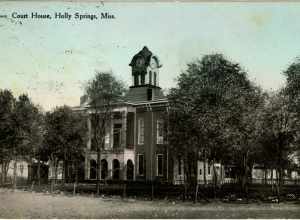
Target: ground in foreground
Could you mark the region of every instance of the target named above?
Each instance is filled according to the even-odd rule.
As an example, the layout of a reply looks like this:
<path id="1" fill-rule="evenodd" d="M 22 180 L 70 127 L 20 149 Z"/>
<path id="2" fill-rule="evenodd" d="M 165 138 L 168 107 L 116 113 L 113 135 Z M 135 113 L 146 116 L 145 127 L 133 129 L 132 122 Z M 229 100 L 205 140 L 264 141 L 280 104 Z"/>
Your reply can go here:
<path id="1" fill-rule="evenodd" d="M 207 203 L 201 203 L 195 204 L 188 202 L 153 201 L 142 201 L 133 199 L 109 198 L 101 198 L 89 196 L 77 196 L 53 195 L 42 193 L 33 193 L 21 191 L 17 191 L 13 192 L 9 189 L 0 189 L 0 218 L 300 218 L 300 205 L 288 203 L 274 204 L 265 203 L 259 204 L 234 204 L 217 202 Z"/>

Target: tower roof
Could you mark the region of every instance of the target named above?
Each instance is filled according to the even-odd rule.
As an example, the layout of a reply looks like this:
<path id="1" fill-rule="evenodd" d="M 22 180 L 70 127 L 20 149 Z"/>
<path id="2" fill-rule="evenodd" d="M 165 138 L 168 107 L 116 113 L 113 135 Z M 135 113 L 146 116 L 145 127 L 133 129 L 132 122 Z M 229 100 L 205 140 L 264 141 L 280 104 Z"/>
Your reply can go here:
<path id="1" fill-rule="evenodd" d="M 130 66 L 134 66 L 136 62 L 137 59 L 141 57 L 144 58 L 146 67 L 148 65 L 149 65 L 150 60 L 152 55 L 152 52 L 146 47 L 148 46 L 144 46 L 142 50 L 140 51 L 135 55 L 133 57 L 129 65 Z"/>

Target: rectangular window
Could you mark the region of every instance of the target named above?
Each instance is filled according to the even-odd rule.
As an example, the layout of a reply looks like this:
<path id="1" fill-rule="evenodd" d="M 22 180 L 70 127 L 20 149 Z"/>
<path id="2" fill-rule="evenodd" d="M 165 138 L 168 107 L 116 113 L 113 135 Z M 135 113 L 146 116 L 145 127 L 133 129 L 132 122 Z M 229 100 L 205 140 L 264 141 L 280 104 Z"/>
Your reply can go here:
<path id="1" fill-rule="evenodd" d="M 159 119 L 158 121 L 157 119 L 157 144 L 163 144 L 163 120 Z"/>
<path id="2" fill-rule="evenodd" d="M 91 142 L 91 151 L 96 151 L 97 149 L 96 138 L 93 136 L 92 135 Z"/>
<path id="3" fill-rule="evenodd" d="M 113 147 L 115 148 L 119 148 L 121 144 L 121 134 L 122 124 L 114 124 L 113 131 Z"/>
<path id="4" fill-rule="evenodd" d="M 162 154 L 158 154 L 157 157 L 157 176 L 163 176 L 163 156 Z"/>
<path id="5" fill-rule="evenodd" d="M 208 175 L 211 175 L 211 167 L 209 165 L 207 168 L 208 169 L 207 172 L 208 170 Z"/>
<path id="6" fill-rule="evenodd" d="M 137 164 L 138 168 L 137 166 L 137 171 L 138 175 L 144 175 L 144 155 L 142 154 L 138 154 L 137 157 Z"/>
<path id="7" fill-rule="evenodd" d="M 138 144 L 144 144 L 144 120 L 145 119 L 142 118 L 138 119 Z"/>
<path id="8" fill-rule="evenodd" d="M 199 175 L 202 175 L 202 169 L 200 167 L 199 171 Z"/>
<path id="9" fill-rule="evenodd" d="M 114 120 L 117 120 L 122 119 L 122 115 L 121 112 L 114 112 L 113 117 Z"/>
<path id="10" fill-rule="evenodd" d="M 105 144 L 109 144 L 109 142 L 110 136 L 108 131 L 105 136 Z"/>
<path id="11" fill-rule="evenodd" d="M 181 175 L 182 173 L 182 160 L 180 156 L 178 159 L 178 175 Z"/>
<path id="12" fill-rule="evenodd" d="M 24 165 L 22 164 L 20 164 L 19 167 L 21 173 L 23 173 L 24 167 Z"/>
<path id="13" fill-rule="evenodd" d="M 96 151 L 98 146 L 97 147 L 97 143 L 96 136 L 97 134 L 95 130 L 97 125 L 97 123 L 99 120 L 99 115 L 95 114 L 91 114 L 90 119 L 90 136 L 91 144 L 90 142 L 91 146 L 91 151 Z M 99 145 L 99 140 L 98 143 Z"/>

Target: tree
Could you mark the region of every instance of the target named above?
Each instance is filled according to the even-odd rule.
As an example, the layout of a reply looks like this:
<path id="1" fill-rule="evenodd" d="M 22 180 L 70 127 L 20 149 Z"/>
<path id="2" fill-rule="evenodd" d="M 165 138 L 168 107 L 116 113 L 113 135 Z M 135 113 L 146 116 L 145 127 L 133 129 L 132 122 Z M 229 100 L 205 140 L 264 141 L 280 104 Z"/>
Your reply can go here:
<path id="1" fill-rule="evenodd" d="M 265 105 L 265 96 L 258 87 L 253 87 L 243 92 L 243 96 L 236 100 L 235 109 L 230 119 L 229 125 L 230 133 L 230 146 L 229 148 L 232 153 L 229 162 L 233 163 L 236 167 L 238 179 L 241 185 L 241 189 L 245 194 L 248 199 L 248 191 L 249 177 L 251 177 L 251 171 L 254 164 L 256 160 L 257 152 L 259 147 L 258 142 L 261 134 L 262 128 L 263 112 Z"/>
<path id="2" fill-rule="evenodd" d="M 105 73 L 97 72 L 94 79 L 90 80 L 85 90 L 86 96 L 89 101 L 90 108 L 92 113 L 90 119 L 91 119 L 93 143 L 96 148 L 97 152 L 97 172 L 96 170 L 97 178 L 97 194 L 101 193 L 100 192 L 100 176 L 101 178 L 100 168 L 101 152 L 103 148 L 105 139 L 105 129 L 109 122 L 110 123 L 112 112 L 113 106 L 122 99 L 125 89 L 123 83 L 119 81 L 110 73 Z"/>
<path id="3" fill-rule="evenodd" d="M 13 114 L 15 105 L 15 100 L 10 90 L 0 90 L 0 122 L 1 120 L 0 127 L 0 151 L 1 149 L 0 158 L 0 164 L 2 169 L 1 172 L 2 173 L 1 178 L 1 182 L 2 184 L 6 181 L 8 168 L 9 168 L 9 164 L 12 159 L 12 147 L 14 140 Z"/>
<path id="4" fill-rule="evenodd" d="M 28 158 L 31 162 L 33 158 L 37 160 L 38 163 L 37 168 L 37 178 L 38 184 L 40 187 L 41 181 L 41 162 L 44 161 L 43 158 L 42 152 L 43 148 L 43 144 L 45 127 L 45 122 L 44 115 L 41 110 L 37 106 L 38 111 L 34 116 L 34 118 L 31 129 L 31 134 L 32 132 L 31 139 L 31 144 L 32 148 L 30 152 L 31 154 L 31 158 Z"/>
<path id="5" fill-rule="evenodd" d="M 14 161 L 13 182 L 14 189 L 16 187 L 17 179 L 17 161 L 20 159 L 30 162 L 33 155 L 33 151 L 39 147 L 41 142 L 40 140 L 41 134 L 40 130 L 36 129 L 40 126 L 38 118 L 40 117 L 40 113 L 38 108 L 33 104 L 27 95 L 23 94 L 18 97 L 18 99 L 15 99 L 12 94 L 9 90 L 1 90 L 0 95 L 1 108 L 0 113 L 1 120 L 0 131 L 1 160 L 3 177 L 1 182 L 5 181 L 8 165 L 12 159 Z"/>
<path id="6" fill-rule="evenodd" d="M 15 132 L 14 141 L 14 149 L 13 153 L 14 157 L 14 186 L 16 186 L 16 171 L 17 167 L 16 167 L 18 159 L 26 160 L 27 162 L 31 163 L 34 156 L 36 156 L 35 153 L 41 146 L 42 135 L 40 127 L 41 119 L 41 115 L 40 111 L 38 107 L 34 105 L 28 96 L 24 94 L 21 94 L 16 101 L 13 116 L 13 124 Z"/>
<path id="7" fill-rule="evenodd" d="M 256 87 L 248 80 L 246 72 L 241 68 L 239 64 L 233 63 L 227 60 L 221 54 L 205 55 L 201 60 L 197 60 L 189 64 L 187 70 L 181 74 L 178 80 L 178 87 L 171 89 L 169 97 L 171 110 L 170 133 L 170 144 L 175 150 L 187 155 L 189 151 L 193 155 L 194 161 L 198 159 L 199 152 L 203 154 L 200 157 L 206 161 L 206 159 L 213 165 L 214 175 L 214 185 L 216 186 L 218 177 L 214 166 L 216 162 L 228 162 L 232 155 L 231 146 L 234 145 L 240 148 L 249 148 L 248 140 L 250 136 L 240 135 L 246 133 L 243 126 L 249 122 L 246 116 L 259 106 L 261 102 L 261 94 L 260 89 Z M 186 163 L 193 163 L 187 156 L 185 156 Z M 238 135 L 241 136 L 239 143 L 235 142 Z M 197 177 L 197 171 L 192 176 Z"/>
<path id="8" fill-rule="evenodd" d="M 170 152 L 179 160 L 183 160 L 184 168 L 184 174 L 185 192 L 184 199 L 186 198 L 187 190 L 189 184 L 191 185 L 193 181 L 197 181 L 195 179 L 191 179 L 197 175 L 197 158 L 197 154 L 198 148 L 195 147 L 195 141 L 194 143 L 195 136 L 191 135 L 196 133 L 193 127 L 193 121 L 190 115 L 190 110 L 188 104 L 186 105 L 182 102 L 178 96 L 177 91 L 172 90 L 169 96 L 170 106 L 168 112 L 168 119 L 167 123 L 168 131 L 168 140 L 170 148 Z"/>
<path id="9" fill-rule="evenodd" d="M 296 113 L 297 120 L 300 121 L 300 70 L 300 58 L 298 57 L 292 63 L 283 73 L 286 77 L 286 85 L 284 89 L 283 88 L 283 93 L 287 96 L 288 100 L 289 111 L 294 113 L 295 115 Z M 296 150 L 300 153 L 300 148 L 299 146 Z"/>
<path id="10" fill-rule="evenodd" d="M 299 112 L 300 106 L 300 59 L 296 59 L 283 73 L 286 77 L 286 85 L 283 91 L 287 96 L 289 100 L 290 109 L 296 112 L 296 111 Z"/>
<path id="11" fill-rule="evenodd" d="M 296 114 L 289 110 L 289 99 L 283 92 L 279 92 L 274 94 L 269 97 L 267 105 L 265 109 L 264 114 L 262 130 L 262 134 L 260 139 L 262 144 L 261 155 L 267 155 L 268 160 L 266 165 L 273 170 L 274 168 L 276 171 L 276 186 L 278 199 L 279 201 L 281 189 L 283 184 L 284 169 L 288 169 L 291 161 L 289 156 L 294 152 L 296 144 L 299 139 L 299 134 L 298 130 L 299 122 Z"/>
<path id="12" fill-rule="evenodd" d="M 83 117 L 80 114 L 73 112 L 71 108 L 66 106 L 65 106 L 55 108 L 53 112 L 47 112 L 45 118 L 45 126 L 44 143 L 45 147 L 42 154 L 47 155 L 53 166 L 55 171 L 55 179 L 57 179 L 57 170 L 59 162 L 62 161 L 63 163 L 63 184 L 66 178 L 65 174 L 66 168 L 71 160 L 78 169 L 78 165 L 83 154 L 86 132 L 86 124 Z M 76 176 L 75 180 L 77 181 L 77 169 L 76 170 Z M 52 182 L 52 189 L 53 187 L 53 180 Z"/>

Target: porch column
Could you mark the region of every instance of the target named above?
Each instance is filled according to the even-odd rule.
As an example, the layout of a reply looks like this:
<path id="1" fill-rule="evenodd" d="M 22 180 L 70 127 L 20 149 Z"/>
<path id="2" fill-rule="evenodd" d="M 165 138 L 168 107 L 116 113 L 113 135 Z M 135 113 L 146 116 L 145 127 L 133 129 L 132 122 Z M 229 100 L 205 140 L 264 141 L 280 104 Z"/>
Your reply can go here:
<path id="1" fill-rule="evenodd" d="M 126 146 L 126 141 L 127 125 L 127 113 L 126 111 L 122 111 L 121 114 L 122 118 L 121 116 L 122 123 L 121 134 L 121 148 L 124 149 L 128 146 Z"/>

